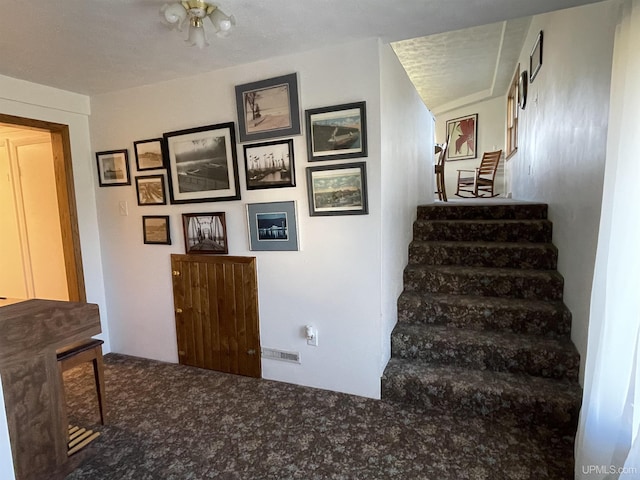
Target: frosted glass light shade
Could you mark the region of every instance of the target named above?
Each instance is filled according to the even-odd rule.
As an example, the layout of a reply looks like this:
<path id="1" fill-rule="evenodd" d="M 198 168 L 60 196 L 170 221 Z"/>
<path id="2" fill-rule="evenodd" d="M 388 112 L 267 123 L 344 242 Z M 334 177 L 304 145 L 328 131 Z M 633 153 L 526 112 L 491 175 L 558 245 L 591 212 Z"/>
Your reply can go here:
<path id="1" fill-rule="evenodd" d="M 181 30 L 183 24 L 187 17 L 187 10 L 179 3 L 173 3 L 171 4 L 166 4 L 162 7 L 160 12 L 162 17 L 164 17 L 164 23 L 168 25 L 169 27 L 174 28 Z"/>
<path id="2" fill-rule="evenodd" d="M 211 13 L 209 17 L 216 31 L 218 36 L 226 37 L 236 24 L 235 16 L 228 16 L 221 11 L 220 9 L 216 9 Z"/>
<path id="3" fill-rule="evenodd" d="M 192 25 L 190 25 L 189 30 L 189 34 L 187 42 L 198 47 L 198 48 L 202 48 L 206 45 L 208 45 L 204 28 Z"/>

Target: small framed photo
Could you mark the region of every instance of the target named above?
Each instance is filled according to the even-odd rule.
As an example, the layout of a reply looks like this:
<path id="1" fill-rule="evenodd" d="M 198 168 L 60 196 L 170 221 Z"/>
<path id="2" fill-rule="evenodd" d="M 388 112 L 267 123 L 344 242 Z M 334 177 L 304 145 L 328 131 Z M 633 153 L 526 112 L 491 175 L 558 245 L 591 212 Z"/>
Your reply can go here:
<path id="1" fill-rule="evenodd" d="M 143 228 L 143 234 L 144 244 L 158 244 L 171 245 L 171 241 L 169 220 L 169 216 L 142 216 Z"/>
<path id="2" fill-rule="evenodd" d="M 240 142 L 245 142 L 301 134 L 297 79 L 297 72 L 282 76 L 240 85 L 235 87 Z"/>
<path id="3" fill-rule="evenodd" d="M 131 184 L 129 169 L 128 152 L 125 148 L 124 150 L 114 150 L 110 151 L 96 152 L 96 156 L 99 181 L 99 187 L 127 185 Z"/>
<path id="4" fill-rule="evenodd" d="M 191 213 L 182 215 L 186 254 L 228 254 L 228 248 L 225 215 L 224 211 L 213 213 Z"/>
<path id="5" fill-rule="evenodd" d="M 307 176 L 310 216 L 347 215 L 357 215 L 368 214 L 367 184 L 366 177 L 366 168 L 365 161 L 347 164 L 312 167 L 307 167 Z"/>
<path id="6" fill-rule="evenodd" d="M 543 59 L 543 31 L 540 31 L 538 35 L 535 43 L 530 55 L 530 62 L 529 66 L 530 76 L 530 81 L 532 84 L 541 67 Z"/>
<path id="7" fill-rule="evenodd" d="M 250 250 L 255 251 L 298 251 L 298 237 L 296 207 L 295 201 L 248 204 L 247 208 Z"/>
<path id="8" fill-rule="evenodd" d="M 234 200 L 240 199 L 240 189 L 238 175 L 235 133 L 235 127 L 232 122 L 165 133 L 164 136 L 168 162 L 167 172 L 171 203 L 176 204 Z"/>
<path id="9" fill-rule="evenodd" d="M 293 139 L 275 141 L 248 145 L 244 145 L 244 149 L 246 180 L 246 185 L 248 190 L 273 188 L 284 187 L 291 187 L 295 186 L 294 156 L 293 147 Z"/>
<path id="10" fill-rule="evenodd" d="M 143 140 L 134 142 L 134 149 L 136 160 L 136 166 L 138 171 L 151 170 L 164 168 L 163 145 L 163 138 L 154 138 L 156 139 Z"/>
<path id="11" fill-rule="evenodd" d="M 166 205 L 166 199 L 164 181 L 164 177 L 161 173 L 157 175 L 139 176 L 135 177 L 137 194 L 138 205 L 142 206 L 147 205 Z"/>
<path id="12" fill-rule="evenodd" d="M 447 137 L 449 140 L 447 152 L 447 160 L 454 160 L 473 159 L 477 157 L 477 136 L 478 114 L 474 114 L 465 116 L 446 121 L 446 127 Z"/>
<path id="13" fill-rule="evenodd" d="M 321 108 L 306 110 L 306 124 L 308 155 L 308 161 L 319 161 L 363 157 L 367 157 L 366 101 Z"/>

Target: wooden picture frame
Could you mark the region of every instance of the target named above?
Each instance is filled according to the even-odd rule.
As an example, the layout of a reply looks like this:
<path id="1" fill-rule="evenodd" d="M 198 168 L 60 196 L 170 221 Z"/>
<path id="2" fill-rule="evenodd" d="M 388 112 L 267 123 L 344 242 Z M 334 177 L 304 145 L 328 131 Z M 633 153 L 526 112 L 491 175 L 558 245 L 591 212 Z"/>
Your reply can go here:
<path id="1" fill-rule="evenodd" d="M 115 150 L 96 152 L 96 157 L 98 172 L 99 186 L 102 187 L 114 186 L 131 185 L 129 170 L 128 152 L 125 148 L 121 150 Z"/>
<path id="2" fill-rule="evenodd" d="M 185 250 L 187 254 L 228 254 L 227 232 L 225 216 L 225 212 L 215 212 L 213 213 L 191 213 L 182 215 L 185 246 Z"/>
<path id="3" fill-rule="evenodd" d="M 308 196 L 310 216 L 357 215 L 368 214 L 367 179 L 365 162 L 354 162 L 356 163 L 307 167 L 307 176 Z"/>
<path id="4" fill-rule="evenodd" d="M 170 226 L 169 216 L 151 215 L 142 217 L 143 231 L 143 238 L 144 244 L 154 244 L 171 245 Z"/>
<path id="5" fill-rule="evenodd" d="M 247 213 L 250 251 L 295 251 L 299 250 L 296 205 L 296 201 L 285 201 L 281 202 L 257 203 L 247 205 Z"/>
<path id="6" fill-rule="evenodd" d="M 294 151 L 293 146 L 293 139 L 286 139 L 277 141 L 252 144 L 243 146 L 244 154 L 246 181 L 246 186 L 248 190 L 288 187 L 295 187 Z"/>
<path id="7" fill-rule="evenodd" d="M 541 30 L 538 35 L 535 43 L 532 49 L 530 56 L 529 66 L 530 76 L 530 83 L 532 83 L 536 77 L 542 65 L 543 61 L 543 31 Z"/>
<path id="8" fill-rule="evenodd" d="M 165 133 L 163 136 L 167 162 L 167 173 L 171 204 L 177 204 L 235 200 L 240 199 L 240 192 L 234 123 L 225 123 Z"/>
<path id="9" fill-rule="evenodd" d="M 359 102 L 306 110 L 306 126 L 308 157 L 309 162 L 362 157 L 367 157 L 366 102 Z"/>
<path id="10" fill-rule="evenodd" d="M 166 205 L 166 195 L 164 181 L 164 175 L 160 174 L 155 175 L 135 176 L 136 185 L 137 199 L 139 206 L 154 205 Z"/>
<path id="11" fill-rule="evenodd" d="M 447 160 L 460 160 L 477 158 L 477 136 L 478 114 L 474 114 L 465 116 L 446 121 L 446 131 L 449 141 L 447 151 Z"/>
<path id="12" fill-rule="evenodd" d="M 153 139 L 134 141 L 134 151 L 136 159 L 136 167 L 138 171 L 153 170 L 165 168 L 164 151 L 162 138 L 155 138 Z"/>
<path id="13" fill-rule="evenodd" d="M 297 78 L 297 72 L 281 76 L 240 85 L 235 87 L 239 137 L 241 142 L 260 140 L 301 134 Z"/>

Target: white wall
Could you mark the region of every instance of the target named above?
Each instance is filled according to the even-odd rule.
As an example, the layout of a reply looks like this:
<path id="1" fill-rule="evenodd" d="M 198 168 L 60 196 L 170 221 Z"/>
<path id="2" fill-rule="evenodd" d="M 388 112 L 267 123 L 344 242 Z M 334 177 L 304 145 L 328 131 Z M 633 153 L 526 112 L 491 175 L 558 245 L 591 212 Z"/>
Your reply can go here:
<path id="1" fill-rule="evenodd" d="M 397 319 L 397 300 L 403 288 L 403 270 L 407 263 L 408 246 L 413 237 L 413 224 L 419 204 L 433 203 L 434 179 L 433 171 L 434 129 L 434 119 L 424 104 L 390 46 L 381 44 L 380 51 L 381 103 L 382 197 L 382 269 L 381 273 L 382 287 L 382 326 L 381 331 L 382 347 L 381 370 L 385 367 L 390 355 L 390 336 Z"/>
<path id="2" fill-rule="evenodd" d="M 506 116 L 506 92 L 504 97 L 497 97 L 455 110 L 439 114 L 436 118 L 436 143 L 443 143 L 446 139 L 446 122 L 453 119 L 478 113 L 477 150 L 477 158 L 466 160 L 445 161 L 445 179 L 447 196 L 451 199 L 460 198 L 455 196 L 457 181 L 458 169 L 466 169 L 473 170 L 479 166 L 483 152 L 505 148 Z M 501 160 L 496 176 L 495 185 L 495 192 L 501 194 L 505 192 L 504 179 L 504 160 Z"/>
<path id="3" fill-rule="evenodd" d="M 610 1 L 556 12 L 534 17 L 520 56 L 520 65 L 527 65 L 530 51 L 540 30 L 544 31 L 543 64 L 534 82 L 530 84 L 526 109 L 520 111 L 518 151 L 509 161 L 513 177 L 513 198 L 549 203 L 549 218 L 554 222 L 553 241 L 559 250 L 558 269 L 565 279 L 564 301 L 573 314 L 572 338 L 581 355 L 583 372 L 586 351 L 589 308 L 602 195 L 614 30 L 617 10 Z"/>

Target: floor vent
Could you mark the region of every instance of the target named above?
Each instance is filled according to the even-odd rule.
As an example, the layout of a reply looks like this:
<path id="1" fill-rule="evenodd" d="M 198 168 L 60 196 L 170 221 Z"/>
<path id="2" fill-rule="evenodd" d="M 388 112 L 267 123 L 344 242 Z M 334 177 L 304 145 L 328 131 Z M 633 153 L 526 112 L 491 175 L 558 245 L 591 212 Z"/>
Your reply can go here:
<path id="1" fill-rule="evenodd" d="M 262 357 L 264 358 L 283 361 L 293 363 L 300 363 L 300 356 L 299 352 L 291 352 L 269 348 L 262 348 Z"/>

